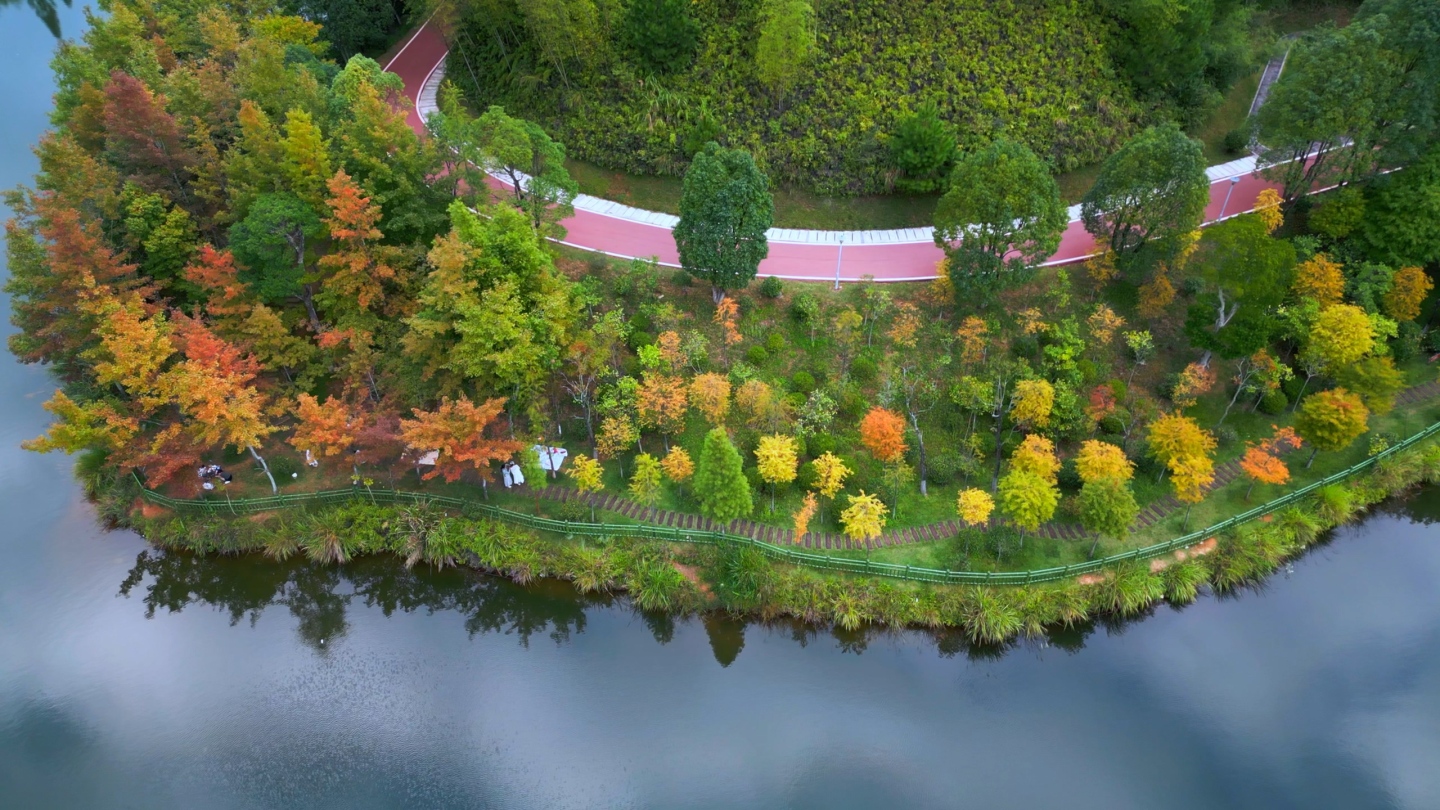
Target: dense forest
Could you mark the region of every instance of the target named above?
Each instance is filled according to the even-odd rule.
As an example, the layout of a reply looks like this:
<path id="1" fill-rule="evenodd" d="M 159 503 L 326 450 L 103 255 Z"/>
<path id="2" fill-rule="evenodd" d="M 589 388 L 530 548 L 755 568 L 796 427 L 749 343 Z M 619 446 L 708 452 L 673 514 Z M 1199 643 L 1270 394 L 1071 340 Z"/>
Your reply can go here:
<path id="1" fill-rule="evenodd" d="M 1186 123 L 1203 118 L 1233 81 L 1252 69 L 1270 39 L 1252 24 L 1254 6 L 1234 0 L 1196 0 L 1182 4 L 1152 0 L 1098 0 L 973 2 L 952 0 L 446 0 L 437 4 L 452 46 L 449 75 L 478 107 L 500 103 L 546 125 L 580 158 L 635 173 L 679 174 L 701 145 L 711 139 L 752 152 L 776 182 L 832 194 L 875 193 L 894 189 L 931 190 L 943 173 L 925 169 L 913 177 L 893 138 L 915 114 L 930 111 L 962 149 L 982 146 L 999 135 L 1025 143 L 1061 171 L 1098 162 L 1143 125 L 1171 119 Z"/>
<path id="2" fill-rule="evenodd" d="M 1012 534 L 911 550 L 917 562 L 975 567 L 1078 560 L 1141 531 L 1174 532 L 1193 506 L 1204 519 L 1232 514 L 1249 498 L 1344 467 L 1430 422 L 1434 403 L 1396 405 L 1407 389 L 1433 380 L 1434 269 L 1440 258 L 1440 151 L 1435 135 L 1440 49 L 1434 0 L 1372 2 L 1352 25 L 1305 39 L 1261 118 L 1276 182 L 1256 211 L 1201 230 L 1209 189 L 1199 145 L 1172 124 L 1144 128 L 1107 157 L 1081 212 L 1104 252 L 1081 267 L 1037 269 L 1066 223 L 1047 161 L 1009 138 L 960 153 L 936 214 L 945 270 L 934 284 L 811 286 L 754 281 L 772 206 L 765 172 L 746 151 L 708 143 L 688 168 L 676 238 L 686 270 L 664 273 L 652 262 L 576 256 L 551 243 L 574 189 L 563 169 L 564 147 L 538 126 L 494 107 L 474 116 L 450 88 L 424 139 L 407 127 L 399 80 L 364 55 L 341 59 L 322 26 L 277 4 L 212 2 L 172 7 L 119 1 L 54 58 L 59 89 L 34 186 L 10 191 L 7 239 L 18 358 L 51 366 L 63 385 L 47 405 L 57 421 L 31 448 L 84 453 L 80 471 L 100 489 L 134 479 L 179 495 L 201 494 L 196 468 L 220 461 L 237 471 L 226 495 L 341 486 L 442 487 L 548 510 L 490 485 L 510 460 L 525 470 L 526 495 L 548 483 L 730 520 L 748 517 L 795 532 L 837 529 L 866 542 L 889 527 L 955 518 L 980 529 L 1003 516 Z M 569 448 L 563 477 L 551 478 L 530 448 L 540 442 Z M 517 191 L 489 192 L 476 166 L 533 177 Z M 1054 521 L 1085 527 L 1086 543 L 1036 540 L 1036 531 Z M 1314 161 L 1285 163 L 1285 152 L 1327 141 L 1335 147 Z M 1141 526 L 1138 514 L 1182 503 L 1172 522 Z M 1228 490 L 1221 469 L 1238 464 L 1244 475 Z"/>

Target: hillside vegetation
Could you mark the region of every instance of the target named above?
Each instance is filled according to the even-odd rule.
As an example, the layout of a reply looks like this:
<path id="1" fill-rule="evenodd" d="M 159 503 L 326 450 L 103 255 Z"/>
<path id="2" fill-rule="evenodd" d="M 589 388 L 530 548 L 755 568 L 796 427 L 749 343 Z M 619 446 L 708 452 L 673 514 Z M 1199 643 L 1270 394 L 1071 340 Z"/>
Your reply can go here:
<path id="1" fill-rule="evenodd" d="M 1021 141 L 1063 171 L 1101 160 L 1141 125 L 1179 109 L 1212 105 L 1218 96 L 1206 83 L 1228 85 L 1240 68 L 1218 66 L 1249 46 L 1217 46 L 1186 65 L 1148 64 L 1144 84 L 1127 78 L 1127 63 L 1143 64 L 1145 50 L 1125 31 L 1154 29 L 1136 3 L 1107 3 L 1108 13 L 1089 2 L 923 0 L 829 0 L 825 2 L 702 2 L 552 0 L 525 5 L 512 0 L 469 0 L 447 10 L 453 50 L 448 74 L 480 109 L 493 103 L 540 121 L 579 158 L 634 173 L 679 174 L 700 144 L 713 138 L 751 151 L 775 181 L 835 195 L 890 191 L 899 173 L 889 147 L 892 132 L 912 113 L 933 102 L 961 149 L 982 146 L 998 135 Z M 1211 18 L 1221 14 L 1209 4 L 1194 4 L 1204 18 L 1165 54 L 1173 61 L 1206 41 Z M 676 35 L 678 46 L 656 55 L 646 46 L 668 35 L 652 17 L 693 14 L 693 27 Z M 646 30 L 636 32 L 635 7 L 648 9 Z M 1195 75 L 1168 82 L 1166 69 Z"/>

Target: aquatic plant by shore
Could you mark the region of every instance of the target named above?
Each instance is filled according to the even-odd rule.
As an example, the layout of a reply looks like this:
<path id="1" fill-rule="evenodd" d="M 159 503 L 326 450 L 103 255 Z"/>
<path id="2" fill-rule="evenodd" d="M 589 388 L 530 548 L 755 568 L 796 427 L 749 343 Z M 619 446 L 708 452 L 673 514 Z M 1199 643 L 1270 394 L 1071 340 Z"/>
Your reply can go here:
<path id="1" fill-rule="evenodd" d="M 1424 483 L 1440 483 L 1440 445 L 1430 443 L 1386 459 L 1366 474 L 1323 488 L 1305 501 L 1221 535 L 1185 555 L 1119 565 L 1098 576 L 1029 587 L 942 586 L 829 573 L 774 563 L 752 548 L 693 546 L 617 537 L 598 540 L 555 540 L 479 516 L 415 506 L 384 506 L 358 501 L 304 511 L 261 514 L 246 518 L 197 520 L 138 503 L 134 486 L 101 480 L 99 498 L 104 515 L 117 516 L 159 546 L 205 554 L 263 553 L 279 561 L 301 552 L 317 564 L 340 564 L 362 555 L 392 553 L 409 565 L 466 566 L 525 584 L 545 576 L 568 580 L 582 593 L 625 592 L 641 610 L 685 613 L 724 609 L 769 620 L 792 619 L 855 631 L 875 624 L 959 630 L 974 644 L 994 645 L 1099 618 L 1137 616 L 1164 599 L 1180 605 L 1195 600 L 1205 587 L 1223 594 L 1256 582 L 1323 536 L 1324 531 L 1354 519 L 1375 503 Z"/>

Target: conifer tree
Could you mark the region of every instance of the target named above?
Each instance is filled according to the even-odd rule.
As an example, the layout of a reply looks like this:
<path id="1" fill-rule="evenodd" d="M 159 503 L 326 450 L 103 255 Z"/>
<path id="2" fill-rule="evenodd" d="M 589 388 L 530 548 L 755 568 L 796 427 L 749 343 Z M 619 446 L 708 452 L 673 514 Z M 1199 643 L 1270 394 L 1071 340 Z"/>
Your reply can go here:
<path id="1" fill-rule="evenodd" d="M 742 458 L 723 428 L 716 427 L 706 434 L 693 484 L 702 514 L 720 523 L 726 523 L 749 514 L 753 507 L 749 483 L 744 475 Z"/>

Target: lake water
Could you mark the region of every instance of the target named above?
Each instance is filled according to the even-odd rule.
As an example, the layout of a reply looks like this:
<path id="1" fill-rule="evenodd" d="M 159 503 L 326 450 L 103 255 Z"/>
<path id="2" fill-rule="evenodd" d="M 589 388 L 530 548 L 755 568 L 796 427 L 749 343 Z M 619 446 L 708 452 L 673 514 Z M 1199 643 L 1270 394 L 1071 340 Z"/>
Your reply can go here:
<path id="1" fill-rule="evenodd" d="M 528 590 L 467 573 L 408 572 L 387 559 L 336 569 L 249 559 L 209 560 L 155 552 L 130 532 L 103 532 L 70 476 L 68 459 L 22 453 L 17 443 L 42 431 L 51 383 L 41 369 L 17 366 L 6 354 L 0 365 L 0 808 L 1035 808 L 1440 808 L 1440 526 L 1440 493 L 1424 493 L 1343 532 L 1252 593 L 1157 612 L 1136 622 L 1018 646 L 1001 656 L 977 654 L 950 640 L 909 632 L 853 637 L 718 619 L 645 617 L 620 601 L 582 600 L 555 583 Z M 0 186 L 13 186 L 35 170 L 28 147 L 43 130 L 51 87 L 47 63 L 54 40 L 29 7 L 0 4 L 0 51 L 9 54 L 0 81 Z M 81 28 L 79 11 L 60 7 L 60 24 L 69 37 Z"/>

